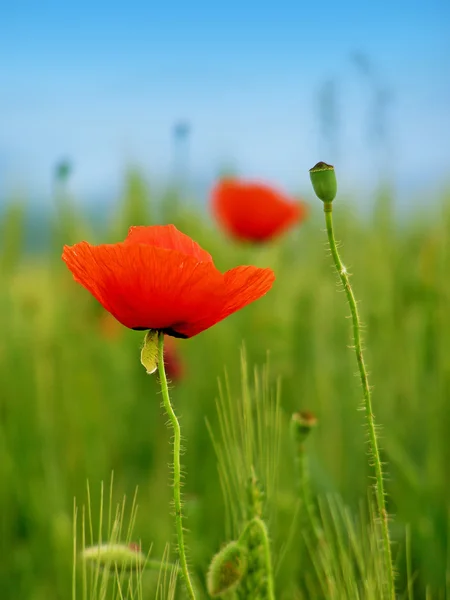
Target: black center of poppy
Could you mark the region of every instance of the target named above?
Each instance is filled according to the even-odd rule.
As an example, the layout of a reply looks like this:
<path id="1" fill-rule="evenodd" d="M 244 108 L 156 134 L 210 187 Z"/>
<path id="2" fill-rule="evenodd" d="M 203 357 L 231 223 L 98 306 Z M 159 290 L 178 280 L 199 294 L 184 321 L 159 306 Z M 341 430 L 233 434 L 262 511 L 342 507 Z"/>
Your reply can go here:
<path id="1" fill-rule="evenodd" d="M 164 334 L 169 335 L 173 337 L 183 339 L 187 339 L 188 337 L 187 335 L 180 333 L 171 328 L 167 328 L 163 330 L 162 330 Z"/>
<path id="2" fill-rule="evenodd" d="M 186 335 L 178 332 L 171 328 L 166 328 L 159 331 L 161 331 L 166 335 L 168 335 L 177 338 L 183 339 L 187 339 L 189 337 Z M 146 327 L 134 327 L 133 330 L 138 331 L 145 331 L 150 329 L 152 328 Z"/>

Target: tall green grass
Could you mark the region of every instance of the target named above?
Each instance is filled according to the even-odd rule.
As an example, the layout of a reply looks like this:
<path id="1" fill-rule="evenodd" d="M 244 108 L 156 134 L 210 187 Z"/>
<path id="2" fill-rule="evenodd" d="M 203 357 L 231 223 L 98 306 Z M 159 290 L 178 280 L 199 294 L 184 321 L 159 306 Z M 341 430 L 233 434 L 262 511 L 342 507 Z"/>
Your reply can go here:
<path id="1" fill-rule="evenodd" d="M 170 446 L 156 378 L 147 376 L 139 361 L 140 333 L 104 327 L 102 309 L 73 280 L 60 259 L 61 241 L 114 241 L 125 235 L 128 225 L 173 222 L 209 250 L 221 270 L 244 263 L 273 267 L 278 279 L 268 296 L 199 336 L 178 344 L 185 367 L 185 379 L 172 383 L 171 396 L 182 423 L 186 449 L 182 462 L 186 470 L 184 494 L 190 564 L 204 598 L 206 573 L 214 553 L 239 534 L 244 521 L 242 487 L 249 468 L 254 466 L 262 483 L 274 565 L 276 598 L 382 599 L 383 566 L 367 493 L 370 484 L 365 433 L 360 407 L 362 394 L 355 371 L 345 299 L 339 292 L 325 244 L 320 203 L 312 205 L 310 220 L 278 242 L 259 247 L 238 245 L 225 238 L 195 205 L 181 205 L 172 196 L 162 203 L 153 199 L 139 174 L 132 173 L 119 206 L 97 228 L 66 199 L 58 204 L 45 253 L 27 255 L 24 208 L 13 202 L 1 216 L 0 234 L 0 598 L 43 600 L 72 597 L 74 538 L 73 505 L 76 497 L 77 556 L 87 518 L 86 480 L 89 484 L 93 543 L 117 538 L 105 519 L 100 528 L 101 481 L 108 482 L 114 470 L 111 522 L 124 495 L 129 506 L 139 486 L 131 535 L 124 528 L 120 541 L 138 542 L 152 560 L 175 562 L 175 541 L 170 508 Z M 335 206 L 336 227 L 359 303 L 377 423 L 382 423 L 381 446 L 388 473 L 387 490 L 399 598 L 450 598 L 449 504 L 450 358 L 450 217 L 449 198 L 444 197 L 414 213 L 394 216 L 390 202 L 380 197 L 370 215 L 363 216 L 353 204 Z M 310 410 L 319 422 L 305 444 L 313 509 L 321 527 L 318 535 L 303 510 L 296 483 L 297 471 L 289 435 L 290 416 L 298 410 Z M 158 574 L 144 571 L 141 585 L 117 587 L 117 575 L 109 575 L 106 591 L 88 597 L 168 598 L 175 593 L 167 571 L 162 572 L 158 590 Z M 246 423 L 239 438 L 224 435 L 224 418 L 233 414 L 237 424 Z M 251 402 L 265 406 L 260 418 L 270 417 L 266 437 L 258 437 L 258 421 Z M 83 598 L 83 566 L 76 563 L 76 598 Z M 277 401 L 276 431 L 270 430 L 274 424 L 269 397 Z M 254 435 L 251 449 L 239 444 L 248 435 Z M 242 343 L 246 350 L 245 369 L 241 363 Z M 241 412 L 250 406 L 249 419 Z M 102 501 L 108 506 L 109 490 Z"/>

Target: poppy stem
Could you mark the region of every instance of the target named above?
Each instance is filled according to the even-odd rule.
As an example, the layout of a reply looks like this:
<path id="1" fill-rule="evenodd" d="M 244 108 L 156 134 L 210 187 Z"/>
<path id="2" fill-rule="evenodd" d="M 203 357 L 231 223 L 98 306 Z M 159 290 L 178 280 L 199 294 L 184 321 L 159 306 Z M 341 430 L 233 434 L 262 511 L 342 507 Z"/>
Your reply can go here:
<path id="1" fill-rule="evenodd" d="M 335 267 L 338 273 L 345 292 L 351 313 L 353 328 L 354 347 L 364 396 L 364 408 L 369 435 L 369 444 L 370 454 L 373 460 L 371 464 L 374 468 L 376 481 L 374 487 L 379 519 L 381 523 L 382 536 L 389 600 L 395 600 L 395 587 L 388 519 L 385 497 L 383 472 L 374 415 L 372 409 L 371 393 L 368 381 L 368 377 L 363 354 L 361 336 L 361 325 L 355 297 L 351 288 L 347 271 L 340 258 L 334 236 L 332 216 L 332 202 L 324 202 L 324 210 L 328 240 Z"/>
<path id="2" fill-rule="evenodd" d="M 252 530 L 257 529 L 259 533 L 258 543 L 261 545 L 263 553 L 265 565 L 265 575 L 267 587 L 266 592 L 267 596 L 267 600 L 275 600 L 274 583 L 271 552 L 268 529 L 265 523 L 259 516 L 255 516 L 246 526 L 240 536 L 238 542 L 242 543 L 250 536 Z"/>
<path id="3" fill-rule="evenodd" d="M 195 600 L 195 595 L 188 568 L 184 540 L 184 535 L 182 519 L 181 486 L 181 465 L 180 461 L 181 445 L 181 432 L 179 423 L 170 401 L 168 386 L 164 363 L 164 334 L 159 331 L 158 338 L 158 365 L 161 388 L 163 399 L 164 407 L 167 413 L 174 431 L 173 472 L 173 479 L 174 501 L 176 527 L 178 542 L 178 551 L 180 560 L 181 570 L 188 595 L 191 600 Z"/>
<path id="4" fill-rule="evenodd" d="M 304 523 L 303 527 L 306 529 L 306 526 L 310 527 L 314 536 L 314 541 L 322 539 L 322 530 L 321 526 L 312 497 L 312 494 L 307 457 L 303 445 L 295 448 L 295 457 L 297 481 L 297 485 L 301 502 L 301 508 L 303 512 L 302 518 Z"/>

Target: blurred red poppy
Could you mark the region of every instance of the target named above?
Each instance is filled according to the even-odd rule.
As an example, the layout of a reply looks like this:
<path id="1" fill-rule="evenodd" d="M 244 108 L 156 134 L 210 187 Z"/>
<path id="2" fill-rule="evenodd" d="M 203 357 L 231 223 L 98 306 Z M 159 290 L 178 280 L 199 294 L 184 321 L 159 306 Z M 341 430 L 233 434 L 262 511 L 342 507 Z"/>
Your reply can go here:
<path id="1" fill-rule="evenodd" d="M 189 237 L 179 231 L 172 225 L 167 226 L 131 227 L 125 242 L 95 246 L 83 241 L 72 246 L 65 246 L 62 257 L 78 283 L 82 285 L 120 322 L 128 328 L 139 330 L 158 330 L 175 337 L 188 338 L 198 334 L 264 295 L 272 286 L 275 276 L 271 269 L 263 269 L 252 266 L 240 266 L 232 269 L 223 274 L 215 267 L 211 256 Z"/>
<path id="2" fill-rule="evenodd" d="M 264 184 L 249 182 L 242 182 L 232 179 L 223 179 L 216 184 L 212 191 L 211 198 L 212 211 L 215 217 L 228 234 L 240 240 L 255 242 L 262 242 L 267 241 L 279 235 L 298 222 L 304 220 L 307 214 L 307 207 L 303 202 L 291 200 L 279 192 Z"/>
<path id="3" fill-rule="evenodd" d="M 167 377 L 172 381 L 178 381 L 182 379 L 184 375 L 184 365 L 177 346 L 177 341 L 173 337 L 165 336 L 164 349 L 164 361 Z"/>

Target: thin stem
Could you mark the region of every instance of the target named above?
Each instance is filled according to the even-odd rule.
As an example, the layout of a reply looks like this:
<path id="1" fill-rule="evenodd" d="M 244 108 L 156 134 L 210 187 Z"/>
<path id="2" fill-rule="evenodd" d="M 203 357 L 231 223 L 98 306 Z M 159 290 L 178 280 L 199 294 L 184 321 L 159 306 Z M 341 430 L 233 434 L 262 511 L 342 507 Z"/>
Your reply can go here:
<path id="1" fill-rule="evenodd" d="M 158 365 L 161 388 L 164 406 L 169 418 L 174 431 L 173 473 L 174 504 L 177 536 L 178 540 L 178 550 L 181 568 L 187 592 L 190 599 L 195 600 L 195 595 L 188 568 L 184 540 L 184 534 L 182 520 L 181 487 L 181 466 L 180 462 L 181 440 L 181 432 L 179 423 L 171 404 L 169 394 L 167 381 L 164 364 L 164 335 L 161 331 L 158 336 Z"/>
<path id="2" fill-rule="evenodd" d="M 376 477 L 375 492 L 377 506 L 382 528 L 383 546 L 388 582 L 389 598 L 395 599 L 395 587 L 389 531 L 388 516 L 386 508 L 383 474 L 374 417 L 372 409 L 371 395 L 366 368 L 363 355 L 361 337 L 361 326 L 355 298 L 349 280 L 348 273 L 339 256 L 333 230 L 332 211 L 332 202 L 324 202 L 324 210 L 328 239 L 335 266 L 344 288 L 351 313 L 353 328 L 354 345 L 364 397 L 364 407 L 369 433 L 369 445 Z"/>
<path id="3" fill-rule="evenodd" d="M 253 525 L 253 519 L 246 524 L 246 525 L 244 529 L 239 537 L 239 542 L 244 542 L 251 529 Z"/>
<path id="4" fill-rule="evenodd" d="M 157 559 L 147 559 L 143 566 L 144 570 L 154 570 L 161 571 L 165 572 L 165 571 L 169 572 L 176 571 L 177 573 L 180 571 L 180 567 L 176 564 L 168 562 L 161 561 Z"/>
<path id="5" fill-rule="evenodd" d="M 259 517 L 255 517 L 253 521 L 258 527 L 260 531 L 263 542 L 264 550 L 264 554 L 266 566 L 267 584 L 267 594 L 268 600 L 275 600 L 272 564 L 270 544 L 268 533 L 266 525 Z"/>
<path id="6" fill-rule="evenodd" d="M 321 527 L 316 513 L 316 509 L 313 503 L 310 482 L 307 456 L 304 449 L 303 444 L 297 444 L 295 451 L 295 459 L 297 468 L 298 488 L 304 510 L 314 533 L 316 540 L 320 539 L 322 535 L 321 531 Z"/>
<path id="7" fill-rule="evenodd" d="M 260 533 L 264 550 L 264 557 L 266 570 L 267 586 L 267 600 L 275 600 L 273 571 L 271 554 L 270 543 L 267 527 L 263 520 L 259 517 L 254 517 L 246 526 L 240 536 L 238 541 L 242 542 L 246 537 L 253 526 L 257 526 Z"/>

